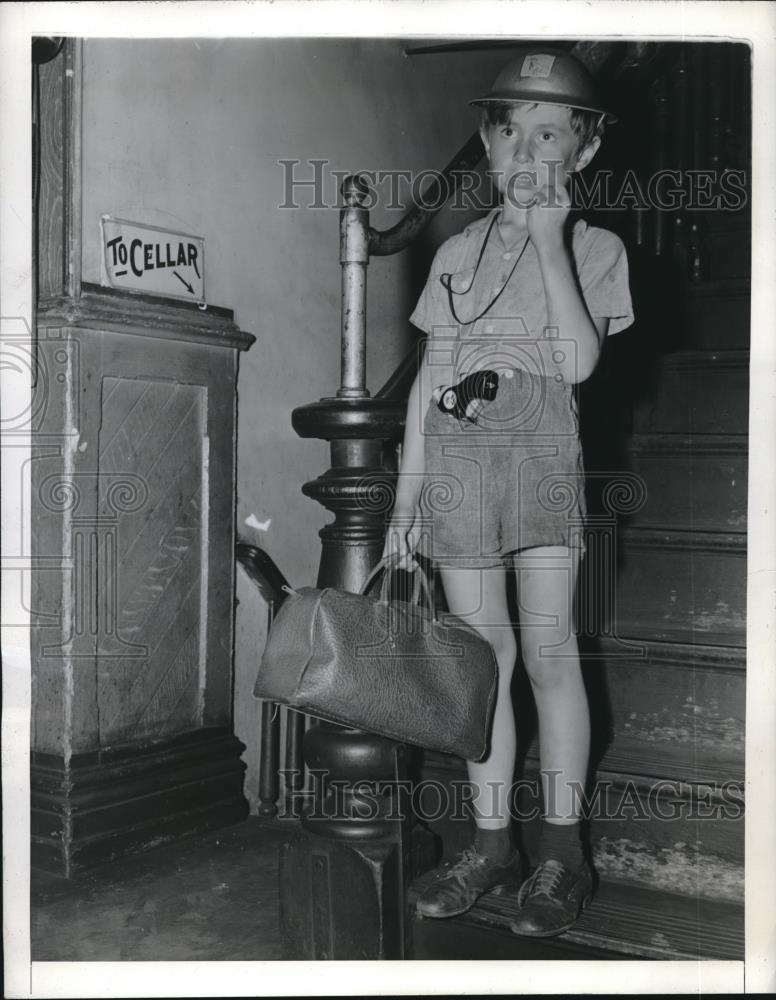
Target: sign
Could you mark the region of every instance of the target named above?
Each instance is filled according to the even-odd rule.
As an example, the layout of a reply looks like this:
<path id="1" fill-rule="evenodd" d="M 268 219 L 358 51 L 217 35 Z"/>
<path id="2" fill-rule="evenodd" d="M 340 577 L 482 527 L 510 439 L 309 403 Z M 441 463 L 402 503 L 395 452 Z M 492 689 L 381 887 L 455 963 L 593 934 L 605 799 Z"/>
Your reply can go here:
<path id="1" fill-rule="evenodd" d="M 101 277 L 102 284 L 112 288 L 127 289 L 201 304 L 205 304 L 204 277 L 204 238 L 198 237 L 114 218 L 104 214 L 100 219 L 102 242 Z"/>

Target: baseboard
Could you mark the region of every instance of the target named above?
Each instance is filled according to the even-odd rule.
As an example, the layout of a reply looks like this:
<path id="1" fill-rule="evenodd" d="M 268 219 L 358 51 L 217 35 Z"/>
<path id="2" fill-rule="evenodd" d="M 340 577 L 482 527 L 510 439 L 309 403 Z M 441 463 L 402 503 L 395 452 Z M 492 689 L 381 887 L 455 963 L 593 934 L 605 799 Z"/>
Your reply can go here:
<path id="1" fill-rule="evenodd" d="M 226 729 L 221 727 L 189 733 L 166 741 L 140 747 L 127 746 L 74 755 L 66 764 L 62 757 L 33 751 L 31 758 L 31 862 L 33 867 L 67 879 L 95 866 L 184 836 L 236 823 L 248 816 L 248 804 L 243 794 L 245 765 L 241 759 L 243 744 Z"/>

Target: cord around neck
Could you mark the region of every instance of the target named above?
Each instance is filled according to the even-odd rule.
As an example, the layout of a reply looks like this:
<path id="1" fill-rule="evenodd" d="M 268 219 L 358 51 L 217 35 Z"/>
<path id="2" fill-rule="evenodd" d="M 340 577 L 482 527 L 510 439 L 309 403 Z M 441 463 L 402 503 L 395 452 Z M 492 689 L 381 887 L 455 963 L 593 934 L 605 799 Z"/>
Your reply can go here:
<path id="1" fill-rule="evenodd" d="M 472 277 L 467 288 L 461 292 L 455 292 L 452 288 L 452 274 L 446 272 L 441 274 L 439 279 L 447 292 L 450 311 L 456 322 L 461 326 L 467 326 L 473 324 L 486 315 L 499 299 L 515 272 L 525 252 L 531 236 L 526 235 L 523 245 L 509 275 L 498 292 L 481 313 L 467 321 L 463 321 L 458 315 L 455 309 L 453 295 L 467 295 L 471 290 L 474 283 L 494 226 L 498 218 L 498 214 L 494 214 L 486 232 L 478 257 Z"/>

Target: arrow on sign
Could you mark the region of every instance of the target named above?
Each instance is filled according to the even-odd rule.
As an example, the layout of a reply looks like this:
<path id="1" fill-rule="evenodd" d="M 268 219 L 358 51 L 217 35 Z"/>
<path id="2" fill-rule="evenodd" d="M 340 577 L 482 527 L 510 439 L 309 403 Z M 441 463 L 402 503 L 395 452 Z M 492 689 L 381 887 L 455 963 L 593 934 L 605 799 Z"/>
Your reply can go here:
<path id="1" fill-rule="evenodd" d="M 183 279 L 177 271 L 173 271 L 174 275 L 179 279 L 191 294 L 194 294 L 194 289 L 191 284 L 190 284 Z"/>

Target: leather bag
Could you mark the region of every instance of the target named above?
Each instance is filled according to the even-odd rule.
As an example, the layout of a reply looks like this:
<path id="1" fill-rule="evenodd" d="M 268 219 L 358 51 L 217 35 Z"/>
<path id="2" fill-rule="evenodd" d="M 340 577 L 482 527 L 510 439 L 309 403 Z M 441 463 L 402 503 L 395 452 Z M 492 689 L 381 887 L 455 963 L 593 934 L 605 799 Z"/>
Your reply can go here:
<path id="1" fill-rule="evenodd" d="M 428 582 L 421 567 L 415 564 L 412 602 L 389 601 L 391 570 L 386 560 L 374 569 L 359 595 L 331 588 L 290 590 L 270 630 L 254 688 L 254 696 L 284 704 L 320 719 L 475 761 L 486 757 L 498 682 L 497 662 L 492 647 L 479 633 L 452 615 L 445 614 L 443 623 L 434 614 Z M 366 593 L 380 572 L 384 575 L 378 597 Z M 422 592 L 423 604 L 415 603 Z"/>

